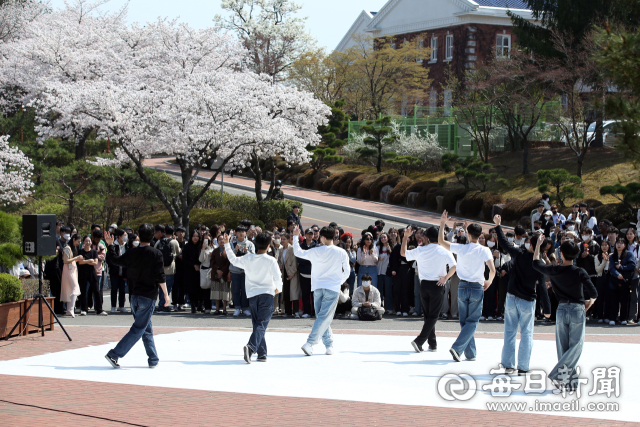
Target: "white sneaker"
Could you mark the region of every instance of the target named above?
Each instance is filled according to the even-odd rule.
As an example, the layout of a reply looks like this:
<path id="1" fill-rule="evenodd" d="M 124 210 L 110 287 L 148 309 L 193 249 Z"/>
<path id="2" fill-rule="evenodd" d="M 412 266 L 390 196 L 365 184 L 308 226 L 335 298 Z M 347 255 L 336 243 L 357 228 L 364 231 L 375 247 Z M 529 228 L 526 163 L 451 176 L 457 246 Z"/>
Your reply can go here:
<path id="1" fill-rule="evenodd" d="M 484 315 L 483 317 L 482 315 L 479 319 L 479 320 L 484 321 L 485 319 Z"/>
<path id="2" fill-rule="evenodd" d="M 459 316 L 457 315 L 452 315 L 452 319 L 459 319 Z"/>
<path id="3" fill-rule="evenodd" d="M 107 312 L 103 310 L 103 311 L 98 314 L 100 316 L 108 316 L 108 313 Z"/>
<path id="4" fill-rule="evenodd" d="M 115 313 L 116 312 L 116 308 L 112 307 L 110 311 L 111 313 Z"/>
<path id="5" fill-rule="evenodd" d="M 234 312 L 233 316 L 236 317 L 238 317 L 239 316 L 241 312 L 240 309 L 236 309 Z"/>
<path id="6" fill-rule="evenodd" d="M 411 316 L 417 316 L 418 315 L 415 311 L 411 313 Z"/>
<path id="7" fill-rule="evenodd" d="M 599 323 L 603 323 L 603 319 L 599 319 L 598 322 Z"/>
<path id="8" fill-rule="evenodd" d="M 243 313 L 245 316 L 249 316 L 249 317 L 251 316 L 251 312 L 248 310 L 244 310 Z"/>
<path id="9" fill-rule="evenodd" d="M 334 350 L 332 346 L 331 347 L 327 347 L 326 350 L 326 355 L 332 355 L 334 354 Z"/>
<path id="10" fill-rule="evenodd" d="M 308 356 L 312 356 L 313 354 L 313 349 L 311 345 L 307 343 L 305 343 L 301 348 L 304 353 Z"/>
<path id="11" fill-rule="evenodd" d="M 122 307 L 122 308 L 117 309 L 122 313 L 127 313 L 129 312 L 127 308 Z"/>
<path id="12" fill-rule="evenodd" d="M 404 317 L 408 317 L 408 313 L 406 312 L 405 312 L 401 315 Z"/>
<path id="13" fill-rule="evenodd" d="M 610 321 L 609 324 L 611 326 L 615 326 L 615 321 Z"/>
<path id="14" fill-rule="evenodd" d="M 491 321 L 495 319 L 494 318 L 490 316 L 491 317 L 489 317 L 486 319 Z"/>
<path id="15" fill-rule="evenodd" d="M 604 319 L 604 323 L 608 323 L 611 321 L 608 319 Z"/>
<path id="16" fill-rule="evenodd" d="M 304 318 L 308 318 L 312 317 L 310 315 L 305 313 L 306 314 L 304 314 L 300 317 Z"/>
<path id="17" fill-rule="evenodd" d="M 294 316 L 294 317 L 299 319 L 300 317 L 299 313 L 296 312 Z"/>
<path id="18" fill-rule="evenodd" d="M 350 319 L 354 320 L 358 320 L 359 318 L 360 317 L 356 314 L 351 313 L 353 314 L 350 315 Z"/>
<path id="19" fill-rule="evenodd" d="M 385 314 L 389 315 L 387 314 L 392 314 L 394 313 L 390 310 L 386 310 Z"/>
<path id="20" fill-rule="evenodd" d="M 395 314 L 398 316 L 402 316 L 402 312 L 399 311 Z"/>
<path id="21" fill-rule="evenodd" d="M 80 315 L 82 316 L 86 316 L 87 314 L 87 312 L 83 311 L 81 311 Z"/>
<path id="22" fill-rule="evenodd" d="M 205 310 L 205 314 L 210 314 L 211 312 L 211 310 Z"/>
<path id="23" fill-rule="evenodd" d="M 620 323 L 623 325 L 627 325 L 627 321 L 625 320 Z"/>

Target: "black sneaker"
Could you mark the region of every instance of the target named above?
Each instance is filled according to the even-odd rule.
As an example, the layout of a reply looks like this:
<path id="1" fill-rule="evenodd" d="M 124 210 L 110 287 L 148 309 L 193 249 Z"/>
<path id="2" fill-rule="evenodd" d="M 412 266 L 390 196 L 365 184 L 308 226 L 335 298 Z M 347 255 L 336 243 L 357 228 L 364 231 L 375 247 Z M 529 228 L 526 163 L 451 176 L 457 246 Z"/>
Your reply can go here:
<path id="1" fill-rule="evenodd" d="M 449 351 L 455 361 L 460 362 L 461 362 L 461 358 L 457 351 L 452 348 Z"/>
<path id="2" fill-rule="evenodd" d="M 108 355 L 105 355 L 106 360 L 109 362 L 114 369 L 119 369 L 120 367 L 120 366 L 117 362 L 117 360 L 113 358 L 107 354 Z"/>
<path id="3" fill-rule="evenodd" d="M 415 341 L 412 341 L 411 344 L 413 347 L 415 351 L 415 352 L 420 353 L 424 351 Z"/>
<path id="4" fill-rule="evenodd" d="M 526 376 L 529 372 L 529 371 L 518 369 L 518 376 Z"/>
<path id="5" fill-rule="evenodd" d="M 244 354 L 244 359 L 249 365 L 251 362 L 251 357 L 253 353 L 253 352 L 248 346 L 244 346 L 243 348 Z"/>
<path id="6" fill-rule="evenodd" d="M 432 352 L 436 352 L 437 350 L 437 346 L 429 346 L 428 349 L 428 351 Z"/>
<path id="7" fill-rule="evenodd" d="M 554 324 L 555 322 L 555 321 L 549 318 L 546 318 L 546 316 L 542 322 L 544 324 Z"/>
<path id="8" fill-rule="evenodd" d="M 257 361 L 260 362 L 266 362 L 267 360 L 267 356 L 261 356 L 257 358 Z"/>

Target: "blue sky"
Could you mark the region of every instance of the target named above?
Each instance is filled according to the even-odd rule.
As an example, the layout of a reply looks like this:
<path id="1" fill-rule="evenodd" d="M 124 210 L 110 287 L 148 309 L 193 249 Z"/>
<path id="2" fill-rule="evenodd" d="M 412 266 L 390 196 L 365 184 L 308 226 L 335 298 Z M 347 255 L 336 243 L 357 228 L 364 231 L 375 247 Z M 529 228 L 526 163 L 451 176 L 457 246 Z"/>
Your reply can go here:
<path id="1" fill-rule="evenodd" d="M 362 10 L 378 11 L 388 0 L 297 0 L 297 3 L 304 6 L 299 15 L 308 17 L 307 28 L 311 35 L 317 39 L 320 46 L 324 46 L 330 51 L 335 48 Z M 174 18 L 179 16 L 181 21 L 186 22 L 196 28 L 202 28 L 212 25 L 212 19 L 216 13 L 222 13 L 220 0 L 197 1 L 193 0 L 170 1 L 166 0 L 131 0 L 129 7 L 129 22 L 144 22 L 154 20 L 159 16 L 164 17 Z M 124 4 L 126 0 L 112 0 L 103 8 L 117 9 Z M 54 8 L 64 8 L 64 0 L 50 0 Z"/>

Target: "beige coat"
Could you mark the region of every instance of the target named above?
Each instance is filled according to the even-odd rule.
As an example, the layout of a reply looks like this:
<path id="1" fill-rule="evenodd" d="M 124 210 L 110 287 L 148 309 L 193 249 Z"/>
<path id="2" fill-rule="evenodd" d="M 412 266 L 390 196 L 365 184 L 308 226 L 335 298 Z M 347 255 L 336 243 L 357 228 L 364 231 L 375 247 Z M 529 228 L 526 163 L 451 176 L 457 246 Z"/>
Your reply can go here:
<path id="1" fill-rule="evenodd" d="M 278 257 L 278 261 L 280 265 L 284 265 L 284 274 L 286 274 L 286 277 L 292 276 L 292 279 L 290 281 L 290 301 L 296 301 L 301 298 L 301 290 L 299 282 L 298 270 L 298 266 L 296 258 L 293 252 L 293 246 L 289 245 L 286 255 L 286 259 L 283 260 L 282 257 L 283 250 L 281 250 Z"/>

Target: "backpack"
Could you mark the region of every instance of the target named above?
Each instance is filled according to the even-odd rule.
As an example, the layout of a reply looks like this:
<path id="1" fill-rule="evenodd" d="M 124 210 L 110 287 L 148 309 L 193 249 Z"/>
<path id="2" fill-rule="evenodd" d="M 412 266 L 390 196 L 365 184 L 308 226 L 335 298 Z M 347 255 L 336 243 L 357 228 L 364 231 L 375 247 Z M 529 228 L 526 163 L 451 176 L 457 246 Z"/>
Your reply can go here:
<path id="1" fill-rule="evenodd" d="M 171 239 L 167 238 L 163 238 L 158 241 L 156 247 L 162 254 L 164 267 L 170 267 L 174 260 L 173 252 L 172 247 L 170 243 Z"/>
<path id="2" fill-rule="evenodd" d="M 367 307 L 362 306 L 358 308 L 358 314 L 359 320 L 368 321 L 372 321 L 379 320 L 379 316 L 377 311 L 375 308 L 371 306 Z"/>

